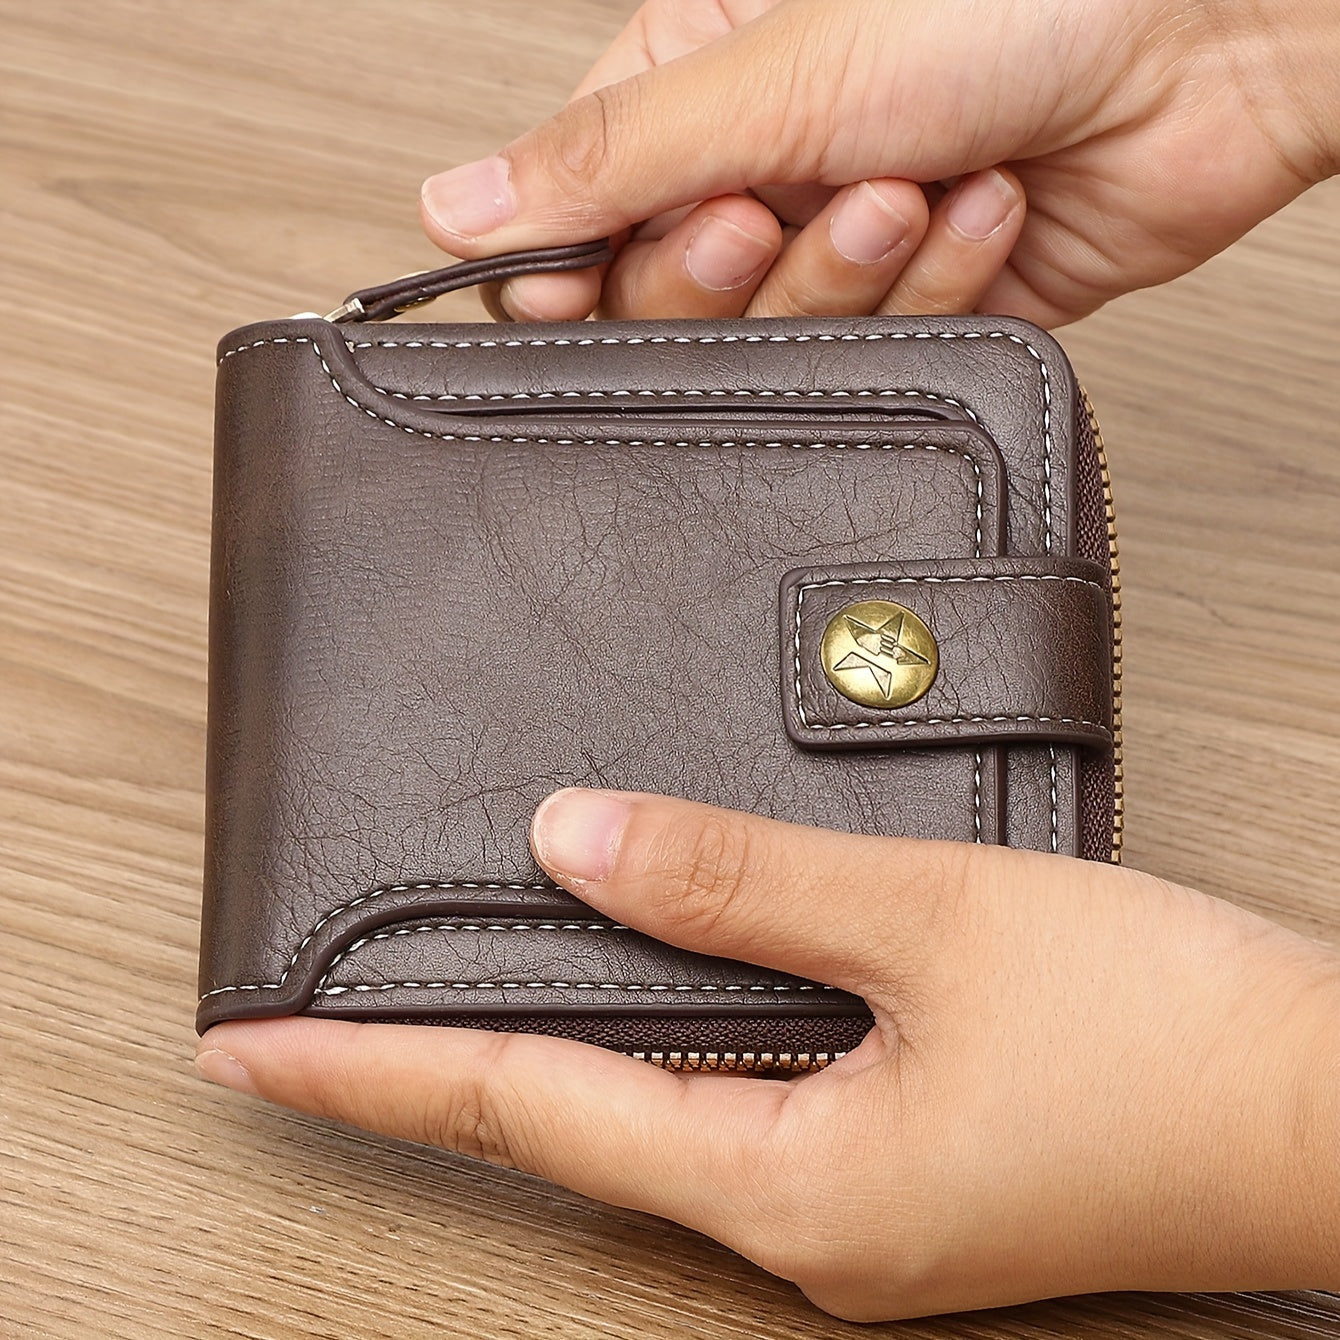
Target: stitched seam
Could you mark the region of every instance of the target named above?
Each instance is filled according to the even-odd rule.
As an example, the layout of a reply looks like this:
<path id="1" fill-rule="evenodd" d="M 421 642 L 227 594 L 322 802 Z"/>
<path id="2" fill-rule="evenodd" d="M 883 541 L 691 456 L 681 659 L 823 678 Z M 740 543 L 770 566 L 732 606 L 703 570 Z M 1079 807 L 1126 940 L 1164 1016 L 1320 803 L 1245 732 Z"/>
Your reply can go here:
<path id="1" fill-rule="evenodd" d="M 1089 587 L 1100 592 L 1104 590 L 1100 583 L 1086 578 L 1056 574 L 999 574 L 959 577 L 887 577 L 831 579 L 823 582 L 807 583 L 798 587 L 793 635 L 794 689 L 798 713 L 802 726 L 814 730 L 871 729 L 884 726 L 930 724 L 954 724 L 1014 721 L 1025 722 L 1080 724 L 1106 731 L 1106 727 L 1080 719 L 1040 716 L 981 716 L 941 718 L 920 717 L 886 721 L 830 724 L 810 721 L 806 716 L 803 695 L 801 640 L 803 602 L 805 591 L 836 587 L 877 585 L 882 586 L 1030 582 L 1069 582 Z M 1053 813 L 1053 829 L 1058 823 Z M 980 794 L 975 790 L 975 799 L 980 800 Z"/>
<path id="2" fill-rule="evenodd" d="M 1048 751 L 1050 762 L 1049 770 L 1051 823 L 1050 836 L 1050 848 L 1053 853 L 1059 852 L 1057 757 L 1055 747 L 1049 744 Z"/>
<path id="3" fill-rule="evenodd" d="M 973 794 L 974 820 L 974 842 L 978 844 L 982 842 L 981 788 L 982 751 L 974 751 Z"/>
<path id="4" fill-rule="evenodd" d="M 715 983 L 624 983 L 568 981 L 498 981 L 473 982 L 457 981 L 409 981 L 382 983 L 364 983 L 318 988 L 313 994 L 332 996 L 350 993 L 375 993 L 404 988 L 413 989 L 468 991 L 481 990 L 537 989 L 555 991 L 615 991 L 638 993 L 792 994 L 830 992 L 838 988 L 819 984 L 800 984 L 790 985 Z"/>
<path id="5" fill-rule="evenodd" d="M 372 341 L 350 344 L 349 348 L 447 348 L 451 349 L 586 346 L 639 346 L 645 344 L 691 344 L 844 342 L 869 343 L 887 340 L 1006 340 L 1024 349 L 1038 365 L 1043 403 L 1043 536 L 1045 552 L 1050 553 L 1052 548 L 1051 465 L 1051 393 L 1049 369 L 1043 356 L 1023 337 L 1003 331 L 923 332 L 879 332 L 807 335 L 766 335 L 596 337 L 514 340 L 448 341 Z"/>
<path id="6" fill-rule="evenodd" d="M 903 577 L 883 576 L 867 578 L 836 578 L 822 582 L 807 583 L 800 589 L 811 590 L 830 586 L 871 584 L 880 585 L 920 585 L 1027 582 L 1068 582 L 1088 586 L 1100 592 L 1105 592 L 1106 588 L 1100 583 L 1092 579 L 1070 575 L 1042 573 L 1026 573 L 1022 574 L 976 574 L 968 576 L 933 576 Z"/>
<path id="7" fill-rule="evenodd" d="M 435 403 L 440 402 L 473 403 L 537 402 L 561 404 L 565 401 L 584 399 L 633 400 L 715 399 L 740 397 L 803 402 L 818 399 L 868 399 L 898 397 L 923 400 L 952 406 L 962 411 L 974 423 L 981 427 L 981 420 L 977 413 L 958 399 L 915 388 L 818 389 L 809 391 L 745 388 L 623 389 L 609 392 L 591 389 L 556 392 L 467 393 L 410 394 L 371 383 L 380 394 L 409 403 Z M 346 344 L 350 351 L 374 346 L 366 343 Z"/>
<path id="8" fill-rule="evenodd" d="M 201 1001 L 217 995 L 242 991 L 276 990 L 282 988 L 305 948 L 327 923 L 340 915 L 390 893 L 429 891 L 463 890 L 558 891 L 557 886 L 550 883 L 531 884 L 472 881 L 431 881 L 399 884 L 377 888 L 325 914 L 298 945 L 288 963 L 276 982 L 266 983 L 229 985 L 208 991 L 200 997 Z"/>
<path id="9" fill-rule="evenodd" d="M 458 934 L 481 934 L 499 933 L 507 935 L 531 932 L 627 932 L 630 928 L 624 925 L 610 922 L 588 922 L 584 923 L 564 922 L 522 922 L 514 924 L 473 922 L 404 927 L 384 931 L 358 939 L 332 959 L 318 983 L 318 989 L 326 985 L 337 967 L 369 944 L 405 936 L 437 933 Z"/>
<path id="10" fill-rule="evenodd" d="M 331 996 L 355 992 L 385 991 L 399 988 L 453 990 L 549 989 L 554 990 L 619 990 L 633 992 L 762 992 L 783 993 L 825 991 L 835 989 L 821 984 L 798 983 L 781 985 L 717 983 L 678 984 L 539 981 L 423 982 L 361 983 L 330 986 L 328 981 L 338 966 L 368 944 L 406 936 L 437 933 L 514 934 L 520 932 L 630 932 L 629 926 L 607 922 L 561 923 L 554 922 L 509 924 L 475 922 L 398 928 L 373 934 L 356 941 L 333 960 L 314 989 L 314 994 Z"/>
<path id="11" fill-rule="evenodd" d="M 706 440 L 622 437 L 594 438 L 554 438 L 533 435 L 459 434 L 417 429 L 385 416 L 347 392 L 332 371 L 314 341 L 307 337 L 278 337 L 259 341 L 225 352 L 223 357 L 268 343 L 303 344 L 310 346 L 335 391 L 349 404 L 375 420 L 409 434 L 443 441 L 532 443 L 559 445 L 607 445 L 696 447 L 729 447 L 750 449 L 849 450 L 865 451 L 918 450 L 958 457 L 968 463 L 973 472 L 975 491 L 975 525 L 974 556 L 980 556 L 984 489 L 980 464 L 971 453 L 962 449 L 923 442 L 903 443 L 843 443 L 820 440 L 742 439 L 717 443 Z"/>
<path id="12" fill-rule="evenodd" d="M 1006 331 L 930 332 L 880 332 L 804 335 L 777 335 L 735 334 L 716 336 L 581 337 L 533 338 L 524 340 L 404 341 L 381 340 L 353 343 L 349 348 L 436 348 L 449 349 L 547 347 L 634 346 L 668 344 L 686 345 L 808 343 L 867 343 L 910 340 L 939 341 L 1005 340 L 1024 349 L 1038 365 L 1043 406 L 1043 542 L 1046 553 L 1052 550 L 1051 461 L 1051 381 L 1047 362 L 1026 338 Z M 308 337 L 271 337 L 225 350 L 218 361 L 268 344 L 313 343 Z M 322 357 L 321 363 L 334 383 L 334 378 Z M 386 419 L 392 426 L 405 427 Z"/>
<path id="13" fill-rule="evenodd" d="M 1000 715 L 963 715 L 947 717 L 931 717 L 892 719 L 870 722 L 823 724 L 812 724 L 807 727 L 814 730 L 874 729 L 882 727 L 959 724 L 1028 723 L 1074 725 L 1100 732 L 1106 738 L 1110 738 L 1110 728 L 1101 723 L 1082 718 L 1025 714 L 1004 714 Z"/>

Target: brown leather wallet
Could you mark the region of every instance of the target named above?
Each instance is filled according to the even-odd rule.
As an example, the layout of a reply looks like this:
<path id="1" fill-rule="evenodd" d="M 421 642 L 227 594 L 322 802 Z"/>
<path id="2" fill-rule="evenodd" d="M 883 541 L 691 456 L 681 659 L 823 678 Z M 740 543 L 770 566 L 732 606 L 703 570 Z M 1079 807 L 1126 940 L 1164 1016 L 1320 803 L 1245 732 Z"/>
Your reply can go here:
<path id="1" fill-rule="evenodd" d="M 862 1001 L 825 985 L 669 947 L 597 914 L 546 879 L 528 848 L 528 820 L 542 797 L 567 784 L 662 792 L 844 831 L 994 843 L 1115 860 L 1120 838 L 1117 572 L 1110 495 L 1097 427 L 1065 357 L 1050 336 L 1020 321 L 987 317 L 763 320 L 511 326 L 368 324 L 450 288 L 534 269 L 587 266 L 609 254 L 595 244 L 469 264 L 357 294 L 329 317 L 270 321 L 232 333 L 220 345 L 213 547 L 206 867 L 198 1024 L 281 1014 L 420 1022 L 564 1034 L 677 1067 L 794 1071 L 816 1068 L 857 1043 L 871 1021 Z"/>

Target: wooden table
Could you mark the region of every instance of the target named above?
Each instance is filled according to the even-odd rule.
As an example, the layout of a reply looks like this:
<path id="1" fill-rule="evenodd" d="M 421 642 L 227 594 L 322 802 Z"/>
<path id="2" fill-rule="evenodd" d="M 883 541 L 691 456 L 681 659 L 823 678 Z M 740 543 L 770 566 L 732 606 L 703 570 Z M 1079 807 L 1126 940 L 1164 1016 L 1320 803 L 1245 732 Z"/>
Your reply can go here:
<path id="1" fill-rule="evenodd" d="M 5 1336 L 830 1336 L 849 1329 L 717 1245 L 654 1220 L 606 1209 L 532 1180 L 271 1109 L 197 1082 L 191 1068 L 201 817 L 213 347 L 219 334 L 250 319 L 332 304 L 349 288 L 435 263 L 416 226 L 416 186 L 426 172 L 485 153 L 553 108 L 632 6 L 622 1 L 416 0 L 365 6 L 235 0 L 226 6 L 7 1 L 0 8 L 3 263 L 0 410 L 0 1328 Z M 1119 302 L 1064 336 L 1106 422 L 1124 540 L 1129 862 L 1242 903 L 1308 933 L 1340 941 L 1339 826 L 1340 712 L 1340 181 L 1316 191 L 1191 279 Z M 866 1332 L 920 1336 L 1315 1336 L 1340 1334 L 1340 1298 L 1101 1296 Z M 441 318 L 473 314 L 473 298 L 441 306 Z"/>

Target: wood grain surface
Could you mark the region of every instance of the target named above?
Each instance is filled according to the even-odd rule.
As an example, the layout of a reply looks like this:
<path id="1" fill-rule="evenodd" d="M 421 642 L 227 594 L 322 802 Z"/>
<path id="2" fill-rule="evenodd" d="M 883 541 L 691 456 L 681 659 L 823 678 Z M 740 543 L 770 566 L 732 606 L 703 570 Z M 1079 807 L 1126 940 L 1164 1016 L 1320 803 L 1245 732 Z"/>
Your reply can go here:
<path id="1" fill-rule="evenodd" d="M 657 1220 L 607 1209 L 526 1178 L 271 1109 L 196 1082 L 190 1066 L 200 860 L 213 345 L 223 332 L 248 320 L 333 304 L 349 289 L 435 263 L 416 225 L 417 182 L 429 171 L 485 153 L 551 110 L 632 8 L 626 1 L 418 0 L 364 6 L 236 0 L 228 5 L 6 0 L 0 7 L 0 304 L 0 1333 L 7 1337 L 836 1336 L 851 1330 L 722 1248 Z M 1340 806 L 1340 181 L 1315 191 L 1192 278 L 1124 300 L 1063 336 L 1105 422 L 1117 492 L 1125 577 L 1129 860 L 1340 943 Z M 1340 1334 L 1340 1299 L 1314 1294 L 1240 1297 L 1102 1296 L 867 1331 L 910 1336 L 1332 1336 Z M 468 295 L 438 305 L 440 320 L 477 313 Z"/>

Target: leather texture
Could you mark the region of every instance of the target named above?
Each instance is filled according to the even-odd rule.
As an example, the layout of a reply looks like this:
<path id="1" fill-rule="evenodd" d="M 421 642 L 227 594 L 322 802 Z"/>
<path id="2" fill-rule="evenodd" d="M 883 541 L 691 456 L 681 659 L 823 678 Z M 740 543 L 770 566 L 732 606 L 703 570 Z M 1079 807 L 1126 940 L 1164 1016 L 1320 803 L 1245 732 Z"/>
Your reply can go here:
<path id="1" fill-rule="evenodd" d="M 852 1046 L 869 1020 L 860 1001 L 817 984 L 674 950 L 605 921 L 545 878 L 528 850 L 528 819 L 543 796 L 567 783 L 658 791 L 840 830 L 1019 845 L 1079 854 L 1110 850 L 1112 833 L 1112 602 L 1096 466 L 1069 363 L 1048 335 L 1011 319 L 834 320 L 380 328 L 296 319 L 236 331 L 220 345 L 216 454 L 206 864 L 199 1027 L 233 1017 L 305 1012 L 555 1031 L 645 1053 L 775 1051 L 824 1057 Z M 843 589 L 840 580 L 922 610 L 942 646 L 938 682 L 897 727 L 833 693 L 818 670 L 814 642 Z"/>

